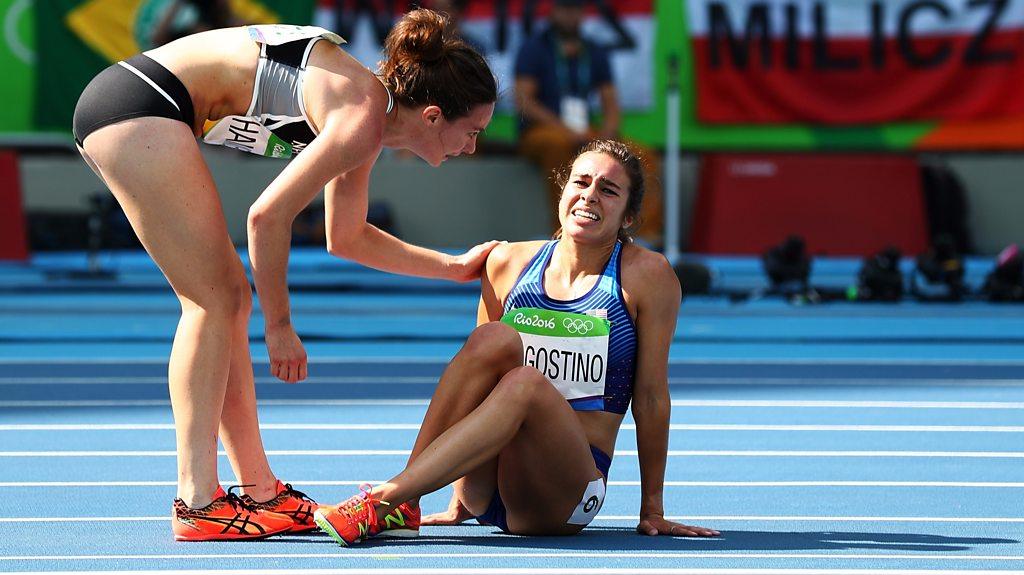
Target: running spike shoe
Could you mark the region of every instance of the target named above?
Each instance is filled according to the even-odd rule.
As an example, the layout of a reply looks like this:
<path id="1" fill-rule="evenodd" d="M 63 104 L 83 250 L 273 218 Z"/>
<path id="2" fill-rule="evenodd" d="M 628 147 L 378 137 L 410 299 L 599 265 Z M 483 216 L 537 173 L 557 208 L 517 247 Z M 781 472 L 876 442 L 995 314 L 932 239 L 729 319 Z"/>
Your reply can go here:
<path id="1" fill-rule="evenodd" d="M 291 517 L 267 511 L 258 510 L 248 505 L 232 492 L 225 493 L 219 485 L 212 502 L 203 508 L 195 509 L 189 507 L 180 499 L 175 499 L 172 508 L 172 530 L 176 541 L 246 540 L 257 539 L 290 531 L 294 523 Z"/>
<path id="2" fill-rule="evenodd" d="M 421 517 L 421 512 L 419 507 L 414 509 L 406 503 L 405 502 L 393 509 L 380 520 L 378 524 L 378 531 L 372 536 L 381 537 L 412 538 L 418 536 L 419 532 Z"/>
<path id="3" fill-rule="evenodd" d="M 293 488 L 291 484 L 286 484 L 278 480 L 276 484 L 276 497 L 264 502 L 257 502 L 247 494 L 241 496 L 242 501 L 249 506 L 262 511 L 268 511 L 287 516 L 293 520 L 292 533 L 302 533 L 315 530 L 317 527 L 313 520 L 313 514 L 319 505 L 305 494 Z"/>
<path id="4" fill-rule="evenodd" d="M 370 484 L 363 484 L 360 488 L 360 493 L 334 507 L 322 506 L 314 512 L 314 520 L 319 527 L 342 546 L 348 546 L 353 545 L 373 536 L 379 532 L 379 523 L 376 511 L 376 505 L 383 502 L 373 497 Z"/>

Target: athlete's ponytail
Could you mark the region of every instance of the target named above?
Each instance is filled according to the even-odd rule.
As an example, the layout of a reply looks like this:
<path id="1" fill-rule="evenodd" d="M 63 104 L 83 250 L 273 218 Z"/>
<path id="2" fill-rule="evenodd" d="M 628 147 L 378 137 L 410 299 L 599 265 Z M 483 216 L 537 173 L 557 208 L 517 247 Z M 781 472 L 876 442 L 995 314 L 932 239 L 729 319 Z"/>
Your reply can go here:
<path id="1" fill-rule="evenodd" d="M 398 101 L 405 106 L 437 105 L 447 120 L 453 120 L 468 115 L 476 105 L 494 103 L 497 99 L 497 87 L 495 79 L 486 61 L 470 46 L 456 36 L 450 20 L 443 14 L 427 9 L 417 9 L 406 14 L 393 28 L 385 41 L 385 60 L 381 62 L 379 73 Z"/>

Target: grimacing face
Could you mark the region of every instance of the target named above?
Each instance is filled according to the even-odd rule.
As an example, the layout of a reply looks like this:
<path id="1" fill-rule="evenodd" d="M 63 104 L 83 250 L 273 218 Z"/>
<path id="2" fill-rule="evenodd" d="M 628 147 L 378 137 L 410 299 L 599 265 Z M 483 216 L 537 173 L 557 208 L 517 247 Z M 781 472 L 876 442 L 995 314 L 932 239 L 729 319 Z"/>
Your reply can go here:
<path id="1" fill-rule="evenodd" d="M 469 114 L 452 121 L 445 119 L 436 106 L 428 106 L 424 112 L 424 118 L 428 125 L 428 135 L 422 149 L 413 151 L 432 166 L 438 166 L 447 159 L 464 154 L 471 154 L 475 152 L 478 134 L 485 129 L 490 122 L 494 111 L 494 103 L 476 105 Z"/>
<path id="2" fill-rule="evenodd" d="M 632 219 L 626 215 L 629 197 L 630 179 L 622 165 L 615 158 L 600 152 L 587 152 L 578 157 L 573 164 L 568 180 L 564 186 L 559 204 L 559 219 L 563 235 L 577 240 L 602 242 L 613 240 L 618 237 L 619 230 L 632 224 Z"/>

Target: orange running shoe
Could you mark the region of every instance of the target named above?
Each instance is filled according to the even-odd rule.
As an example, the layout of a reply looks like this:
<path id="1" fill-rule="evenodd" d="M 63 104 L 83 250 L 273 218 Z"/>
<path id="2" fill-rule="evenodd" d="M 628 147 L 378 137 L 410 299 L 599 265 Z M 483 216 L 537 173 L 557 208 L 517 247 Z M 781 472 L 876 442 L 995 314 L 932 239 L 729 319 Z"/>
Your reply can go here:
<path id="1" fill-rule="evenodd" d="M 361 493 L 335 506 L 322 506 L 314 512 L 314 520 L 319 527 L 342 546 L 349 546 L 360 542 L 379 533 L 376 505 L 383 502 L 372 497 L 370 484 L 363 484 L 360 488 Z"/>
<path id="2" fill-rule="evenodd" d="M 198 509 L 189 508 L 181 499 L 175 498 L 172 509 L 172 529 L 176 541 L 245 540 L 257 539 L 290 531 L 294 523 L 291 517 L 271 512 L 258 510 L 248 505 L 232 492 L 225 493 L 219 485 L 212 502 L 205 507 Z"/>
<path id="3" fill-rule="evenodd" d="M 402 503 L 381 519 L 378 526 L 379 531 L 372 536 L 377 537 L 386 537 L 407 538 L 418 537 L 421 518 L 421 512 L 419 507 L 414 509 L 406 503 Z"/>
<path id="4" fill-rule="evenodd" d="M 293 522 L 291 533 L 303 533 L 318 529 L 313 519 L 313 513 L 318 508 L 318 504 L 302 492 L 292 488 L 291 484 L 285 484 L 278 480 L 276 486 L 276 496 L 267 502 L 258 502 L 246 494 L 241 496 L 241 500 L 247 505 L 261 511 L 268 511 L 290 517 Z"/>

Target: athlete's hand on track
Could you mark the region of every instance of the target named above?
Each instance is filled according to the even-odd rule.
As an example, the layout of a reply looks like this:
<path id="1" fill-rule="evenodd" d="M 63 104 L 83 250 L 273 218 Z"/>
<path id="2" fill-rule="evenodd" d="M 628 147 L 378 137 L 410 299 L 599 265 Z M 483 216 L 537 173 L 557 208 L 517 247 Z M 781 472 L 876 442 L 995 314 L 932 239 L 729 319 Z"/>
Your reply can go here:
<path id="1" fill-rule="evenodd" d="M 493 248 L 503 242 L 496 240 L 492 240 L 475 246 L 463 254 L 454 257 L 451 266 L 451 279 L 458 282 L 464 282 L 474 280 L 480 277 L 484 265 L 489 254 Z"/>
<path id="2" fill-rule="evenodd" d="M 651 515 L 642 517 L 637 528 L 638 533 L 651 536 L 660 535 L 665 535 L 689 537 L 712 537 L 721 535 L 718 531 L 697 526 L 690 526 L 670 521 L 659 515 Z"/>
<path id="3" fill-rule="evenodd" d="M 473 517 L 473 515 L 456 499 L 450 503 L 449 509 L 445 512 L 432 514 L 426 516 L 422 518 L 421 525 L 437 525 L 442 526 L 459 524 Z"/>
<path id="4" fill-rule="evenodd" d="M 307 355 L 302 343 L 292 327 L 288 326 L 266 329 L 265 337 L 270 360 L 270 368 L 273 375 L 284 382 L 293 383 L 307 379 Z"/>

